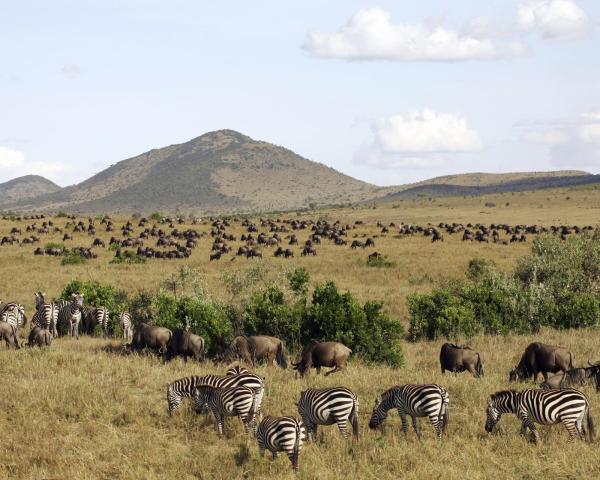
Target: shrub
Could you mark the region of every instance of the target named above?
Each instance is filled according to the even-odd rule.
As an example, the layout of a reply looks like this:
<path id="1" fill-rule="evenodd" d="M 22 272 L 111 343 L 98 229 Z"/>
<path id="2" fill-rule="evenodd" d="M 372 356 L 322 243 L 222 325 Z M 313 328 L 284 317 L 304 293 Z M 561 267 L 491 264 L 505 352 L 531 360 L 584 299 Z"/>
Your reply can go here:
<path id="1" fill-rule="evenodd" d="M 289 282 L 290 288 L 295 294 L 300 295 L 306 294 L 308 287 L 308 283 L 310 278 L 309 274 L 304 267 L 297 267 L 287 273 L 287 278 Z"/>
<path id="2" fill-rule="evenodd" d="M 57 218 L 62 218 L 67 217 L 67 213 L 61 210 L 62 211 L 59 211 L 56 215 Z"/>
<path id="3" fill-rule="evenodd" d="M 73 293 L 82 293 L 84 296 L 84 303 L 97 306 L 103 306 L 113 313 L 125 309 L 128 303 L 126 294 L 123 290 L 119 290 L 112 286 L 95 281 L 91 281 L 71 280 L 63 289 L 60 296 L 61 299 L 69 299 Z"/>
<path id="4" fill-rule="evenodd" d="M 159 221 L 162 219 L 162 215 L 158 212 L 153 212 L 149 217 L 150 219 L 155 221 Z"/>
<path id="5" fill-rule="evenodd" d="M 86 259 L 79 251 L 75 251 L 66 250 L 63 254 L 61 262 L 61 265 L 77 265 L 86 263 Z"/>
<path id="6" fill-rule="evenodd" d="M 369 256 L 366 262 L 367 267 L 382 268 L 390 268 L 395 267 L 396 263 L 390 260 L 385 256 Z"/>

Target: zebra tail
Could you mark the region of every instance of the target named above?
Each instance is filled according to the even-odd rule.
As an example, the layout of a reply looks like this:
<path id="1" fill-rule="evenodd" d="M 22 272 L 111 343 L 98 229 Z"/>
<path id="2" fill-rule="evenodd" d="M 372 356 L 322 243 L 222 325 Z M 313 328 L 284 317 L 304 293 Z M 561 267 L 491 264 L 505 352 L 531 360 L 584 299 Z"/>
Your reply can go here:
<path id="1" fill-rule="evenodd" d="M 295 431 L 296 435 L 294 444 L 293 448 L 292 459 L 292 466 L 295 472 L 298 470 L 298 466 L 300 446 L 300 441 L 302 432 L 301 430 L 300 423 L 296 420 L 295 427 Z"/>
<path id="2" fill-rule="evenodd" d="M 594 424 L 593 419 L 590 412 L 589 405 L 588 405 L 586 409 L 587 422 L 588 432 L 588 441 L 593 441 L 596 431 L 595 433 L 595 428 Z"/>
<path id="3" fill-rule="evenodd" d="M 443 434 L 446 430 L 449 422 L 449 416 L 448 405 L 446 401 L 447 392 L 444 390 L 442 390 L 442 403 L 440 407 L 439 418 L 441 425 L 441 431 Z"/>
<path id="4" fill-rule="evenodd" d="M 350 420 L 351 422 L 353 435 L 358 442 L 359 438 L 359 433 L 358 410 L 358 399 L 355 399 L 354 402 L 353 408 L 350 414 Z"/>
<path id="5" fill-rule="evenodd" d="M 247 419 L 247 423 L 252 429 L 255 433 L 254 423 L 255 425 L 255 420 L 256 398 L 256 394 L 253 390 L 252 393 L 252 402 Z"/>

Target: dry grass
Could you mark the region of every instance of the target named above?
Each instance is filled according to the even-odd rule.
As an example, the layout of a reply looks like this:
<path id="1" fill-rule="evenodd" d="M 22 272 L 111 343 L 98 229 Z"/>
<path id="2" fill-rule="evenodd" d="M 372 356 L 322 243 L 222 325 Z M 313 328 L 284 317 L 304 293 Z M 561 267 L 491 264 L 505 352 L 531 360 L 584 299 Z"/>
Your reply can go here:
<path id="1" fill-rule="evenodd" d="M 226 439 L 217 439 L 211 422 L 183 407 L 171 420 L 166 413 L 165 387 L 171 380 L 187 375 L 225 370 L 175 361 L 165 367 L 155 358 L 119 355 L 117 341 L 83 338 L 78 341 L 59 338 L 49 350 L 0 351 L 0 371 L 4 385 L 0 393 L 0 478 L 137 478 L 294 478 L 284 455 L 274 462 L 259 459 L 254 441 L 244 436 L 237 421 L 229 420 Z M 308 386 L 344 384 L 360 396 L 362 438 L 358 445 L 343 440 L 333 426 L 325 428 L 321 442 L 303 449 L 299 478 L 337 479 L 347 475 L 359 478 L 535 478 L 546 475 L 556 478 L 592 478 L 598 475 L 596 444 L 568 443 L 564 427 L 543 428 L 543 443 L 536 447 L 519 437 L 517 420 L 508 416 L 501 421 L 499 434 L 487 436 L 483 430 L 487 395 L 507 386 L 508 371 L 533 336 L 477 337 L 469 343 L 482 354 L 486 367 L 485 379 L 440 374 L 437 359 L 441 342 L 404 344 L 407 365 L 398 371 L 352 363 L 347 372 L 327 377 L 296 379 L 291 371 L 258 369 L 268 379 L 264 409 L 267 414 L 293 414 L 300 390 Z M 276 259 L 266 254 L 263 263 L 285 267 L 304 265 L 316 282 L 333 278 L 342 289 L 349 289 L 362 299 L 384 299 L 386 309 L 396 318 L 406 320 L 406 294 L 429 289 L 438 277 L 463 275 L 469 258 L 477 256 L 493 259 L 503 268 L 510 269 L 518 257 L 529 252 L 529 245 L 462 244 L 459 237 L 446 237 L 444 244 L 432 244 L 422 237 L 398 239 L 392 235 L 376 238 L 376 249 L 396 264 L 391 268 L 368 268 L 364 261 L 369 251 L 356 251 L 323 243 L 316 258 Z M 596 225 L 600 217 L 600 191 L 589 189 L 559 190 L 481 198 L 405 201 L 395 206 L 321 211 L 319 215 L 348 222 L 361 218 L 367 224 L 354 230 L 356 234 L 377 235 L 376 222 L 491 222 Z M 33 292 L 41 288 L 53 297 L 72 277 L 108 282 L 132 292 L 140 288 L 155 289 L 162 278 L 184 264 L 199 268 L 215 295 L 224 294 L 219 272 L 251 263 L 242 258 L 208 262 L 209 239 L 203 239 L 191 258 L 183 262 L 152 260 L 143 265 L 109 265 L 113 252 L 100 251 L 100 258 L 79 266 L 60 266 L 60 258 L 33 257 L 33 246 L 0 246 L 0 270 L 7 281 L 0 285 L 0 298 L 24 301 L 31 314 Z M 374 397 L 390 385 L 412 382 L 440 382 L 451 394 L 449 435 L 439 444 L 428 426 L 423 425 L 424 437 L 420 443 L 411 431 L 407 441 L 399 433 L 399 419 L 393 413 L 383 431 L 370 432 L 366 427 Z M 579 364 L 598 357 L 598 330 L 561 332 L 545 331 L 534 338 L 571 347 Z M 600 425 L 600 404 L 596 393 L 587 389 L 593 412 Z M 90 245 L 92 238 L 79 233 L 72 245 Z M 0 234 L 5 235 L 14 223 L 1 221 Z M 57 235 L 42 238 L 42 244 L 60 239 Z M 485 201 L 498 204 L 496 208 L 484 208 Z M 101 238 L 108 239 L 111 234 L 98 231 Z M 238 225 L 233 231 L 238 237 L 242 230 Z M 62 227 L 65 219 L 54 220 Z M 197 228 L 208 231 L 208 224 Z M 308 232 L 301 231 L 301 242 Z"/>

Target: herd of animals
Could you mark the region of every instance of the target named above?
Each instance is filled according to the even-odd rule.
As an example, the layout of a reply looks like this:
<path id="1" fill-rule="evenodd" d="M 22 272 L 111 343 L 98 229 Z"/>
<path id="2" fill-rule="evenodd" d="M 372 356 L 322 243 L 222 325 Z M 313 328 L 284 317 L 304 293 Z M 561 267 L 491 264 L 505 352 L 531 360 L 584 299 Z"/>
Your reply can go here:
<path id="1" fill-rule="evenodd" d="M 213 217 L 205 219 L 177 217 L 162 217 L 150 226 L 151 221 L 145 217 L 130 219 L 117 228 L 111 216 L 105 215 L 98 220 L 90 217 L 85 222 L 70 214 L 62 226 L 57 225 L 59 219 L 47 218 L 43 215 L 32 215 L 21 217 L 9 217 L 16 222 L 30 222 L 23 228 L 20 224 L 12 227 L 9 232 L 0 239 L 0 245 L 25 245 L 40 244 L 42 236 L 62 235 L 60 243 L 49 243 L 45 247 L 37 246 L 32 253 L 36 255 L 62 256 L 68 253 L 75 253 L 87 259 L 97 258 L 96 249 L 110 247 L 114 249 L 114 256 L 120 260 L 136 258 L 182 259 L 190 257 L 202 237 L 211 236 L 212 240 L 209 261 L 216 261 L 228 254 L 232 254 L 231 261 L 237 257 L 260 258 L 270 249 L 274 257 L 293 258 L 297 252 L 303 257 L 317 255 L 319 245 L 326 240 L 336 246 L 348 246 L 352 249 L 375 247 L 375 238 L 391 235 L 398 237 L 417 236 L 428 238 L 433 242 L 444 242 L 444 235 L 461 235 L 462 241 L 493 243 L 505 245 L 515 242 L 527 242 L 527 235 L 551 233 L 565 239 L 569 236 L 595 230 L 592 226 L 555 225 L 548 227 L 537 225 L 479 224 L 445 223 L 420 225 L 408 223 L 376 223 L 377 233 L 370 235 L 360 228 L 366 226 L 362 220 L 348 223 L 296 218 L 278 219 L 221 218 Z M 75 234 L 85 234 L 94 239 L 87 245 L 68 247 L 66 242 L 73 242 Z M 245 231 L 238 237 L 229 231 L 236 224 Z M 110 239 L 106 241 L 97 236 L 100 229 L 111 233 Z M 196 230 L 196 226 L 209 226 L 210 230 Z M 299 237 L 301 231 L 307 232 L 303 241 Z M 371 257 L 382 256 L 377 251 Z M 232 242 L 239 242 L 237 248 Z M 119 229 L 121 236 L 115 234 Z M 183 228 L 188 223 L 190 228 Z"/>
<path id="2" fill-rule="evenodd" d="M 297 404 L 298 416 L 263 416 L 262 408 L 266 379 L 247 370 L 240 362 L 254 366 L 259 363 L 288 368 L 285 343 L 274 336 L 237 336 L 224 351 L 213 359 L 216 363 L 229 364 L 238 362 L 222 375 L 189 376 L 175 380 L 167 386 L 167 408 L 171 416 L 186 398 L 193 398 L 196 413 L 212 413 L 218 434 L 222 437 L 226 417 L 239 416 L 245 431 L 255 436 L 261 456 L 268 449 L 275 458 L 280 451 L 288 456 L 295 471 L 299 469 L 299 456 L 304 443 L 315 439 L 319 426 L 337 425 L 344 438 L 350 437 L 349 424 L 355 439 L 359 439 L 358 396 L 347 387 L 311 388 L 301 391 Z M 509 381 L 536 380 L 540 372 L 545 381 L 536 389 L 498 391 L 489 397 L 485 430 L 491 432 L 503 414 L 515 414 L 520 421 L 522 434 L 531 433 L 534 443 L 540 441 L 536 424 L 548 425 L 562 423 L 572 439 L 578 438 L 591 441 L 596 433 L 586 395 L 573 387 L 592 384 L 600 391 L 600 362 L 581 368 L 574 368 L 574 355 L 565 348 L 534 342 L 526 348 L 519 362 L 509 374 Z M 448 426 L 450 393 L 438 384 L 407 384 L 390 388 L 378 395 L 368 425 L 373 430 L 384 422 L 390 410 L 397 410 L 401 418 L 403 434 L 407 435 L 409 416 L 417 437 L 421 435 L 417 418 L 427 417 L 437 437 L 441 438 Z M 206 361 L 204 338 L 184 330 L 173 330 L 143 323 L 134 328 L 127 312 L 120 312 L 119 317 L 125 339 L 131 341 L 123 347 L 128 352 L 147 350 L 156 352 L 167 361 L 179 356 L 185 360 Z M 78 337 L 80 320 L 87 317 L 83 330 L 87 332 L 90 325 L 107 326 L 108 312 L 104 307 L 85 307 L 82 294 L 73 294 L 70 301 L 60 304 L 46 303 L 42 292 L 36 294 L 37 308 L 32 318 L 28 344 L 32 346 L 47 346 L 58 333 L 57 322 L 68 322 L 70 335 Z M 332 368 L 325 375 L 344 371 L 352 351 L 341 342 L 310 340 L 302 349 L 292 368 L 303 377 L 314 367 L 319 375 L 322 367 Z M 441 348 L 439 360 L 442 373 L 469 371 L 476 379 L 484 376 L 484 367 L 480 354 L 468 347 L 445 343 Z M 0 303 L 0 339 L 4 338 L 9 347 L 19 348 L 18 334 L 27 322 L 22 305 L 15 302 Z"/>

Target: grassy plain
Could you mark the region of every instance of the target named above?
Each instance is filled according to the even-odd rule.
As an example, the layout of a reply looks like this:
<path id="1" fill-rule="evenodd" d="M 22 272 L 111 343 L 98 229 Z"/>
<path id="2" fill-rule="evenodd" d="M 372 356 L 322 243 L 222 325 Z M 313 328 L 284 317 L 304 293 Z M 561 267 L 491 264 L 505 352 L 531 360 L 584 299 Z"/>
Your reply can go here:
<path id="1" fill-rule="evenodd" d="M 0 390 L 0 478 L 62 479 L 131 478 L 294 478 L 284 455 L 274 462 L 259 459 L 254 441 L 244 436 L 237 421 L 229 419 L 226 439 L 217 439 L 211 421 L 194 415 L 186 406 L 169 419 L 166 411 L 165 386 L 172 380 L 186 375 L 223 371 L 210 365 L 186 364 L 178 360 L 164 366 L 155 358 L 118 355 L 106 346 L 117 346 L 119 341 L 87 338 L 78 341 L 60 338 L 47 350 L 0 351 L 0 375 L 4 384 Z M 518 422 L 509 416 L 501 421 L 499 433 L 487 437 L 483 429 L 487 395 L 507 386 L 508 372 L 532 337 L 511 335 L 506 337 L 476 337 L 469 342 L 483 356 L 487 376 L 479 381 L 465 375 L 441 375 L 438 364 L 439 342 L 403 343 L 407 365 L 398 370 L 352 363 L 347 372 L 327 377 L 296 379 L 291 371 L 258 368 L 268 384 L 263 410 L 269 414 L 293 414 L 300 391 L 308 386 L 345 385 L 357 393 L 360 400 L 361 441 L 357 444 L 343 440 L 333 426 L 324 429 L 321 441 L 302 450 L 299 478 L 313 479 L 364 478 L 541 478 L 594 478 L 600 474 L 597 458 L 597 444 L 570 443 L 562 426 L 542 429 L 543 444 L 534 446 L 518 436 Z M 302 264 L 310 272 L 313 283 L 333 278 L 342 289 L 349 289 L 363 300 L 383 300 L 388 313 L 405 322 L 407 293 L 428 290 L 442 277 L 463 275 L 469 259 L 476 256 L 495 260 L 502 268 L 510 269 L 518 258 L 529 251 L 530 244 L 499 245 L 462 243 L 459 236 L 447 236 L 441 245 L 420 237 L 398 238 L 392 233 L 375 238 L 376 249 L 396 263 L 392 268 L 370 268 L 364 264 L 368 251 L 332 246 L 325 240 L 315 257 L 287 260 L 274 258 L 265 251 L 263 262 L 285 268 Z M 381 206 L 325 210 L 301 215 L 351 223 L 359 219 L 366 223 L 348 235 L 379 235 L 376 221 L 401 223 L 480 222 L 595 225 L 600 223 L 600 191 L 591 188 L 472 198 L 422 199 Z M 198 268 L 214 296 L 225 295 L 219 273 L 226 269 L 239 269 L 253 261 L 228 256 L 217 262 L 208 262 L 210 239 L 206 237 L 188 260 L 150 260 L 144 265 L 110 265 L 113 252 L 99 249 L 99 258 L 78 266 L 61 266 L 59 258 L 33 257 L 33 246 L 0 246 L 0 269 L 5 280 L 0 286 L 0 298 L 22 300 L 31 314 L 34 290 L 42 289 L 54 297 L 72 277 L 109 282 L 128 291 L 157 288 L 160 280 L 183 264 Z M 424 439 L 419 442 L 411 431 L 406 441 L 400 433 L 398 415 L 392 414 L 382 431 L 369 432 L 366 425 L 376 395 L 393 384 L 435 382 L 445 385 L 451 396 L 449 435 L 438 443 L 429 427 L 423 423 Z M 600 357 L 598 330 L 556 332 L 546 329 L 534 338 L 572 348 L 578 365 Z M 596 422 L 600 426 L 600 402 L 596 393 L 587 388 Z M 67 244 L 88 246 L 93 238 L 81 233 Z M 6 235 L 15 222 L 1 221 L 0 234 Z M 43 236 L 41 244 L 59 240 L 59 235 Z M 238 224 L 230 231 L 239 238 L 242 230 Z M 98 229 L 98 236 L 107 240 L 111 234 Z M 194 227 L 208 232 L 209 224 Z M 300 230 L 301 243 L 309 233 Z M 119 217 L 115 223 L 118 228 L 125 220 Z M 274 217 L 288 218 L 297 215 L 283 214 Z M 54 219 L 59 227 L 66 219 Z"/>

